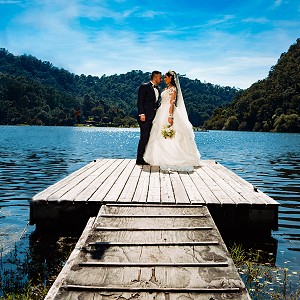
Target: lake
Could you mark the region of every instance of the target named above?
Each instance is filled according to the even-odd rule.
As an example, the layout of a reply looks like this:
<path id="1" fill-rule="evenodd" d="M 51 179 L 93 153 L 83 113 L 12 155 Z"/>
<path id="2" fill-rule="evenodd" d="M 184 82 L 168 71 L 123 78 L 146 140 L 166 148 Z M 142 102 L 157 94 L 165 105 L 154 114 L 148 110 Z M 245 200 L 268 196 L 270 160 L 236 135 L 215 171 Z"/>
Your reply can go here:
<path id="1" fill-rule="evenodd" d="M 29 219 L 29 205 L 28 200 L 37 193 L 93 160 L 97 158 L 135 158 L 137 145 L 139 137 L 139 129 L 100 128 L 88 127 L 45 127 L 23 126 L 0 126 L 0 244 L 1 256 L 10 255 L 21 241 L 24 252 L 29 249 L 38 242 L 33 242 L 34 226 L 27 226 Z M 195 132 L 195 137 L 202 159 L 214 159 L 239 175 L 282 204 L 279 209 L 279 230 L 273 232 L 272 236 L 277 243 L 276 265 L 283 267 L 287 266 L 294 271 L 300 272 L 300 134 L 216 131 Z"/>

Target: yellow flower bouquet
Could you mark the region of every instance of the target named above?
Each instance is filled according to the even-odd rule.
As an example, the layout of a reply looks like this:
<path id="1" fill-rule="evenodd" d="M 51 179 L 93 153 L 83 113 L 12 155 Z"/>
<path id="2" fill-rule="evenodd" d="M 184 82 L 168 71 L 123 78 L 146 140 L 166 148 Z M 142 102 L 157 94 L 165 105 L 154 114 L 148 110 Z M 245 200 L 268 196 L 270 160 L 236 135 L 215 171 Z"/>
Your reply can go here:
<path id="1" fill-rule="evenodd" d="M 175 137 L 175 131 L 172 126 L 173 125 L 166 125 L 164 126 L 163 127 L 163 128 L 161 132 L 163 137 L 166 139 L 171 139 Z"/>

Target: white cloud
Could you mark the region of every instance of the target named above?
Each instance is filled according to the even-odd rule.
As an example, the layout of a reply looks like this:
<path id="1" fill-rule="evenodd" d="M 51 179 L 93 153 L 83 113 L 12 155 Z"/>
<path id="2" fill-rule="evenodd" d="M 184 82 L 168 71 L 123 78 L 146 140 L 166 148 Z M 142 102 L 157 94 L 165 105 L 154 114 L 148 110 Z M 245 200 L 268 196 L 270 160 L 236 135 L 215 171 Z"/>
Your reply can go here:
<path id="1" fill-rule="evenodd" d="M 18 4 L 23 2 L 20 0 L 0 0 L 0 5 L 3 4 Z"/>
<path id="2" fill-rule="evenodd" d="M 179 40 L 167 40 L 165 35 L 160 35 L 155 33 L 142 36 L 134 32 L 110 30 L 95 32 L 92 39 L 85 33 L 72 28 L 66 23 L 62 22 L 58 23 L 43 19 L 43 15 L 36 20 L 40 26 L 50 25 L 47 30 L 37 31 L 35 35 L 23 34 L 16 36 L 10 35 L 9 51 L 13 52 L 17 49 L 16 54 L 21 54 L 25 51 L 41 59 L 49 61 L 58 67 L 62 67 L 76 74 L 82 74 L 98 76 L 124 73 L 137 69 L 145 71 L 152 71 L 152 69 L 158 69 L 164 72 L 169 69 L 174 69 L 181 74 L 185 74 L 189 77 L 216 84 L 234 86 L 242 88 L 246 88 L 259 79 L 265 78 L 271 66 L 275 64 L 280 54 L 274 54 L 274 44 L 269 44 L 274 37 L 270 36 L 268 40 L 264 37 L 259 41 L 245 41 L 242 36 L 227 34 L 215 31 L 208 31 L 205 36 L 183 42 Z M 254 43 L 258 49 L 250 50 Z"/>
<path id="3" fill-rule="evenodd" d="M 224 17 L 218 19 L 214 19 L 210 20 L 207 24 L 207 26 L 213 26 L 219 24 L 225 23 L 235 18 L 235 16 L 233 15 L 227 15 L 223 16 Z"/>
<path id="4" fill-rule="evenodd" d="M 140 13 L 136 16 L 149 19 L 153 19 L 155 17 L 163 14 L 162 12 L 156 11 L 149 10 L 145 11 L 141 13 Z"/>
<path id="5" fill-rule="evenodd" d="M 106 26 L 107 22 L 101 22 L 105 18 L 109 18 L 121 25 L 132 18 L 139 17 L 148 18 L 151 23 L 151 18 L 158 17 L 167 21 L 167 14 L 162 12 L 157 13 L 150 9 L 140 13 L 141 8 L 137 6 L 121 10 L 108 8 L 109 6 L 99 5 L 100 1 L 91 1 L 95 6 L 75 0 L 67 2 L 58 0 L 36 0 L 32 8 L 14 18 L 15 26 L 6 27 L 0 34 L 0 43 L 14 54 L 31 54 L 42 60 L 50 61 L 55 66 L 64 68 L 77 74 L 88 74 L 98 76 L 124 73 L 136 69 L 147 71 L 158 69 L 163 72 L 172 69 L 191 78 L 195 78 L 216 84 L 246 88 L 256 81 L 266 77 L 271 66 L 275 64 L 281 53 L 287 50 L 289 45 L 297 39 L 297 32 L 289 28 L 298 28 L 298 21 L 275 21 L 266 17 L 252 17 L 241 19 L 246 30 L 230 31 L 228 27 L 240 26 L 238 15 L 226 15 L 215 18 L 204 17 L 197 22 L 184 22 L 175 24 L 168 22 L 162 23 L 159 30 L 148 33 L 138 33 L 144 31 L 130 26 Z M 268 23 L 273 25 L 269 31 L 263 27 L 260 31 L 254 34 L 247 32 L 247 23 L 257 25 Z M 86 31 L 80 25 L 80 18 L 86 18 L 100 25 Z"/>
<path id="6" fill-rule="evenodd" d="M 277 7 L 278 7 L 282 4 L 282 0 L 275 0 L 274 6 Z"/>
<path id="7" fill-rule="evenodd" d="M 252 23 L 265 24 L 269 22 L 269 20 L 267 18 L 263 17 L 259 18 L 247 18 L 242 20 L 242 22 L 247 23 Z"/>

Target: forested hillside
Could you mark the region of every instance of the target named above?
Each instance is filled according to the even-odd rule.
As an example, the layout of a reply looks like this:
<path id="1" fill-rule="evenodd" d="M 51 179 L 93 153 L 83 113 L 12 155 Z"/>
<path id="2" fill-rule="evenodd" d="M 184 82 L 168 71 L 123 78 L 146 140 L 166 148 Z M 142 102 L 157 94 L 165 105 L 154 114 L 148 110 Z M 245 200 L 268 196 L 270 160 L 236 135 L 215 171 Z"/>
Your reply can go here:
<path id="1" fill-rule="evenodd" d="M 135 126 L 137 110 L 136 105 L 138 88 L 141 83 L 149 81 L 150 73 L 134 70 L 125 74 L 99 77 L 88 75 L 77 75 L 56 67 L 49 62 L 42 61 L 30 55 L 15 56 L 2 48 L 0 52 L 0 124 L 20 124 L 45 125 L 72 125 L 89 121 L 96 125 L 127 126 Z M 203 122 L 211 116 L 214 109 L 229 103 L 238 92 L 237 88 L 225 87 L 190 79 L 180 75 L 181 85 L 190 119 L 194 126 L 201 126 Z"/>
<path id="2" fill-rule="evenodd" d="M 205 128 L 210 129 L 239 130 L 289 132 L 300 132 L 300 38 L 297 42 L 290 47 L 287 53 L 283 53 L 279 59 L 276 65 L 272 67 L 267 78 L 263 80 L 256 82 L 252 86 L 236 96 L 232 104 L 227 107 L 217 109 L 214 113 L 212 118 L 205 122 Z"/>

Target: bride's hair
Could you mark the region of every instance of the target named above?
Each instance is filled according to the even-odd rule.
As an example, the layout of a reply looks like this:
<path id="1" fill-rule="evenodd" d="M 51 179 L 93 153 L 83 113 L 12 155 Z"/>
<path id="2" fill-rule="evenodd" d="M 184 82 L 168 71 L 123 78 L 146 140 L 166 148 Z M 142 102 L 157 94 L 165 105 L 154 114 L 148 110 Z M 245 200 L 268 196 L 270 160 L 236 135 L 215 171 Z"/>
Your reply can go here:
<path id="1" fill-rule="evenodd" d="M 170 70 L 165 74 L 169 77 L 171 77 L 171 84 L 177 88 L 177 86 L 175 80 L 176 72 L 171 70 Z"/>

